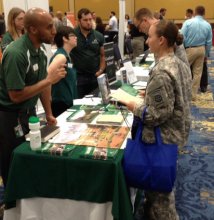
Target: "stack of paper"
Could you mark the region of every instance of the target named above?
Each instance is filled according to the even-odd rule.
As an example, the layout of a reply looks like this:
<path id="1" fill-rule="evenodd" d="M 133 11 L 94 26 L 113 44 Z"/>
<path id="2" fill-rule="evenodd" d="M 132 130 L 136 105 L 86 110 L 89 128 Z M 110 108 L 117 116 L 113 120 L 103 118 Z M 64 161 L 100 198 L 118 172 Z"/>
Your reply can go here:
<path id="1" fill-rule="evenodd" d="M 103 113 L 99 115 L 98 116 L 96 120 L 96 123 L 101 123 L 106 124 L 104 123 L 111 124 L 115 124 L 119 125 L 123 123 L 125 115 L 124 117 L 119 110 L 114 110 L 116 111 L 108 111 Z"/>

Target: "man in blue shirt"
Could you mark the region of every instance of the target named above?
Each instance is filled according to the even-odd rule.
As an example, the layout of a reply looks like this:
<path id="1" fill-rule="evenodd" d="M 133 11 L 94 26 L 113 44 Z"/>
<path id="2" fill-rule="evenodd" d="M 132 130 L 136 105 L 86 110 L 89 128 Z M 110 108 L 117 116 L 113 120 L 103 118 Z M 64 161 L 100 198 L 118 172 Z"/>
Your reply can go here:
<path id="1" fill-rule="evenodd" d="M 187 57 L 189 62 L 192 67 L 193 82 L 192 89 L 192 98 L 193 102 L 196 98 L 196 95 L 199 89 L 202 72 L 204 59 L 209 54 L 212 44 L 212 30 L 211 26 L 203 17 L 205 14 L 205 8 L 202 6 L 197 6 L 195 10 L 195 17 L 191 19 L 185 21 L 181 30 L 182 33 L 184 37 L 184 45 L 186 49 Z"/>

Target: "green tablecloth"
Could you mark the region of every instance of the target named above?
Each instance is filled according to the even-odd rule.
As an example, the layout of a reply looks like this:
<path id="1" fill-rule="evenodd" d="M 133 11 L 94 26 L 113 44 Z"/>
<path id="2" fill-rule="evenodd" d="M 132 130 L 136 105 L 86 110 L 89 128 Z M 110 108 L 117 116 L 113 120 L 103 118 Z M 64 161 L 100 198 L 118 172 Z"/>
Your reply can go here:
<path id="1" fill-rule="evenodd" d="M 8 204 L 19 199 L 36 197 L 55 198 L 62 198 L 99 203 L 103 203 L 111 201 L 113 203 L 112 210 L 112 214 L 115 220 L 132 220 L 132 209 L 122 169 L 121 162 L 123 155 L 123 150 L 119 150 L 117 157 L 113 160 L 102 161 L 104 160 L 83 159 L 79 157 L 82 147 L 76 147 L 70 156 L 60 156 L 44 155 L 31 151 L 28 141 L 21 145 L 14 150 L 7 186 L 5 193 L 5 203 Z"/>

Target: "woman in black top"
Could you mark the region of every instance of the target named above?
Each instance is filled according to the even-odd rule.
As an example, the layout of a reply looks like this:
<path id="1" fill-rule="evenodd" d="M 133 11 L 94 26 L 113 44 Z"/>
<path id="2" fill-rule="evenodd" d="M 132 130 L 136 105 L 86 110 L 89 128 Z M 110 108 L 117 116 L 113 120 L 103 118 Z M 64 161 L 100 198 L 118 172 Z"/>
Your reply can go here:
<path id="1" fill-rule="evenodd" d="M 104 35 L 105 28 L 103 24 L 102 19 L 100 17 L 96 17 L 96 30 L 98 31 Z"/>

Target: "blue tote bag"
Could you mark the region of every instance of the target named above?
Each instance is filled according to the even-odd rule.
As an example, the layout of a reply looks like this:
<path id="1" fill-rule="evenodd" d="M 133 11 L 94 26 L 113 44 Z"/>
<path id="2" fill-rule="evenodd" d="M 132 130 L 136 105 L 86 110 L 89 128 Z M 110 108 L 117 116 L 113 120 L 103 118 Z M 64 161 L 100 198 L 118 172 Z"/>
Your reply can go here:
<path id="1" fill-rule="evenodd" d="M 176 170 L 177 158 L 178 146 L 174 144 L 163 144 L 162 140 L 159 127 L 155 127 L 155 133 L 156 143 L 150 144 L 145 143 L 142 141 L 143 119 L 138 124 L 137 132 L 134 140 L 130 139 L 127 140 L 126 148 L 124 150 L 123 168 L 127 183 L 129 186 L 141 189 L 162 192 L 171 192 L 173 188 L 176 177 Z M 145 109 L 142 117 L 144 118 L 145 114 Z"/>

